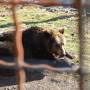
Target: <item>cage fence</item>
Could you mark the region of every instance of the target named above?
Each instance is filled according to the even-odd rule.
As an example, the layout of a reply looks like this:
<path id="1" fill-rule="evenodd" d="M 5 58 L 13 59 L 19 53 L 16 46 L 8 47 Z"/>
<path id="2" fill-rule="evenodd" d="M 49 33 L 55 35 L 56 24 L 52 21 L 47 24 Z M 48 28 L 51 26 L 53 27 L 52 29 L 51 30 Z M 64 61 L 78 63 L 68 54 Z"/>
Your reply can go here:
<path id="1" fill-rule="evenodd" d="M 55 6 L 60 5 L 65 5 L 63 4 L 55 2 L 53 4 L 52 1 L 47 3 L 48 2 L 41 2 L 44 0 L 40 0 L 40 2 L 33 2 L 32 0 L 32 2 L 28 0 L 7 0 L 9 1 L 5 0 L 1 0 L 0 3 L 1 4 L 5 5 L 6 4 L 11 5 L 12 9 L 12 15 L 15 26 L 14 36 L 13 41 L 14 39 L 14 50 L 15 48 L 14 52 L 15 50 L 14 54 L 15 58 L 15 62 L 6 62 L 5 60 L 1 60 L 0 58 L 0 66 L 11 67 L 9 68 L 13 67 L 17 68 L 17 72 L 16 73 L 18 77 L 18 90 L 24 90 L 24 84 L 26 80 L 26 76 L 25 69 L 23 68 L 36 69 L 44 69 L 57 72 L 73 72 L 77 71 L 78 68 L 59 68 L 53 67 L 49 65 L 45 64 L 36 64 L 38 65 L 30 64 L 26 63 L 24 59 L 24 50 L 22 42 L 22 35 L 23 31 L 22 31 L 20 26 L 22 23 L 17 19 L 16 8 L 18 4 L 32 4 L 30 3 L 35 4 L 52 6 L 57 5 Z M 74 7 L 79 9 L 80 7 L 80 2 L 81 4 L 80 0 L 76 0 L 74 5 L 72 6 L 76 6 Z"/>

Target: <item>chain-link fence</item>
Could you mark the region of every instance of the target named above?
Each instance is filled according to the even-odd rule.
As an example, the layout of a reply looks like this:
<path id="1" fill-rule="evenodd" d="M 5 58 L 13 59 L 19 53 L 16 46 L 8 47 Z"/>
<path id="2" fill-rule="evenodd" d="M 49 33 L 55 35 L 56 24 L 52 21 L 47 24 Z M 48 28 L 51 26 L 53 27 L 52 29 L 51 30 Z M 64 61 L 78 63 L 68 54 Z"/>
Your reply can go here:
<path id="1" fill-rule="evenodd" d="M 51 1 L 51 2 L 48 0 L 46 0 L 50 2 L 46 2 L 42 0 L 39 1 L 39 2 L 36 0 L 34 3 L 34 0 L 33 1 L 31 0 L 32 1 L 28 0 L 1 0 L 0 3 L 1 4 L 6 5 L 4 4 L 11 5 L 12 14 L 14 23 L 15 24 L 15 28 L 16 30 L 14 32 L 14 39 L 13 37 L 14 43 L 14 47 L 15 51 L 14 49 L 15 62 L 8 62 L 4 60 L 1 60 L 0 58 L 0 66 L 11 67 L 9 68 L 15 67 L 17 71 L 16 74 L 17 72 L 18 78 L 18 85 L 19 85 L 18 89 L 20 90 L 24 90 L 24 82 L 26 81 L 26 77 L 25 68 L 34 69 L 45 69 L 58 72 L 72 72 L 77 71 L 78 68 L 59 68 L 53 67 L 47 64 L 37 64 L 37 65 L 25 63 L 24 58 L 24 50 L 22 42 L 22 35 L 23 31 L 22 31 L 20 26 L 22 23 L 17 19 L 16 10 L 16 6 L 20 4 L 30 4 L 28 3 L 32 4 L 30 3 L 35 4 L 37 4 L 45 6 L 52 6 L 63 5 L 60 3 L 58 3 L 54 1 L 55 2 Z M 72 5 L 79 9 L 80 5 L 80 0 L 76 0 L 76 2 Z"/>

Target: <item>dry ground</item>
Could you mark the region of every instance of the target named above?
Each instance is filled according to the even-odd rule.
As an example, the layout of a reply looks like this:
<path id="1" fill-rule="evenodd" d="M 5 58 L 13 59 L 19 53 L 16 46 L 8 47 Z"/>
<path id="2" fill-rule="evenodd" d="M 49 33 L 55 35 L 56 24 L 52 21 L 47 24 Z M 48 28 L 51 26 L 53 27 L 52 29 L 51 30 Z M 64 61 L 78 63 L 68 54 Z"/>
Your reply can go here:
<path id="1" fill-rule="evenodd" d="M 38 72 L 36 75 L 33 71 L 31 74 L 29 72 L 28 76 L 28 80 L 26 84 L 25 82 L 25 87 L 26 89 L 24 90 L 80 90 L 79 85 L 80 81 L 79 83 L 79 75 L 74 73 L 73 74 L 71 73 L 57 73 L 44 71 L 43 73 Z M 4 83 L 3 84 L 2 87 L 0 87 L 0 90 L 17 90 L 17 87 L 15 83 L 13 83 L 13 79 L 15 82 L 15 77 L 13 78 L 12 76 L 11 78 L 5 77 L 0 77 L 0 82 Z M 40 79 L 36 80 L 35 81 L 35 77 L 40 77 L 43 79 L 38 78 Z M 33 80 L 30 80 L 30 77 L 34 78 Z M 39 75 L 39 74 L 43 74 L 44 75 Z M 6 85 L 4 86 L 3 85 L 4 85 L 5 83 Z"/>

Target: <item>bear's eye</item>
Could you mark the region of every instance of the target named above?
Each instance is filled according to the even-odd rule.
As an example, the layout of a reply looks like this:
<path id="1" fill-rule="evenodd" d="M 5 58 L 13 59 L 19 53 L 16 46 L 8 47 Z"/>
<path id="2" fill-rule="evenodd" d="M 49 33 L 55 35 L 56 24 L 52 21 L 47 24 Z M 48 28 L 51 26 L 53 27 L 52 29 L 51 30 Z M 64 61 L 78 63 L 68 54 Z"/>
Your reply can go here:
<path id="1" fill-rule="evenodd" d="M 64 45 L 63 41 L 62 43 L 61 41 L 61 45 Z"/>

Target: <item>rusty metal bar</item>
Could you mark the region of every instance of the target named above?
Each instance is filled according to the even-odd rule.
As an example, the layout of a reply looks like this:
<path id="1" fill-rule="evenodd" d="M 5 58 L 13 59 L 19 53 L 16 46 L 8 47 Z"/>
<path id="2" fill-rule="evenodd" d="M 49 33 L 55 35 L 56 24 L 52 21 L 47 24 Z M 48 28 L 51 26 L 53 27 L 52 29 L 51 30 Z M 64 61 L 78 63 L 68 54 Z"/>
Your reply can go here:
<path id="1" fill-rule="evenodd" d="M 24 83 L 26 79 L 26 77 L 25 72 L 23 68 L 24 58 L 24 51 L 22 41 L 22 31 L 20 31 L 21 27 L 20 29 L 20 24 L 17 19 L 16 12 L 16 5 L 18 4 L 15 4 L 21 0 L 14 0 L 14 2 L 17 2 L 13 4 L 12 7 L 13 15 L 13 19 L 16 27 L 15 34 L 14 40 L 15 38 L 14 42 L 15 40 L 14 46 L 15 44 L 16 55 L 15 53 L 16 57 L 16 61 L 18 68 L 18 73 L 17 71 L 18 79 L 18 89 L 20 90 L 24 90 Z"/>
<path id="2" fill-rule="evenodd" d="M 6 66 L 10 67 L 11 66 L 15 66 L 17 64 L 15 63 L 10 63 L 0 59 L 0 66 Z"/>
<path id="3" fill-rule="evenodd" d="M 61 1 L 55 0 L 35 0 L 37 1 L 31 0 L 32 1 L 28 0 L 23 1 L 25 0 L 14 0 L 13 2 L 13 0 L 9 2 L 4 1 L 0 1 L 0 3 L 5 4 L 11 4 L 9 5 L 15 4 L 13 5 L 18 4 L 16 5 L 21 4 L 36 4 L 44 6 L 61 6 L 59 5 L 66 6 L 72 6 L 78 8 L 78 7 L 80 3 L 79 4 L 80 0 L 75 0 L 76 3 L 70 4 L 66 4 L 59 2 Z"/>

